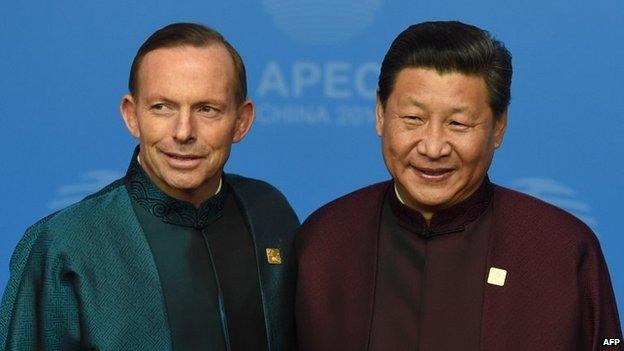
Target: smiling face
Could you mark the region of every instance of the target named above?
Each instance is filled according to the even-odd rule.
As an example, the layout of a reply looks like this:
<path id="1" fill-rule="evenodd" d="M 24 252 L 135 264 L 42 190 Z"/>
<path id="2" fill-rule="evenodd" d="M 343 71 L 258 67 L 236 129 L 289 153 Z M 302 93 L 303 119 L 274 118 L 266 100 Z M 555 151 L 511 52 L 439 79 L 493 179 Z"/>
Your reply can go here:
<path id="1" fill-rule="evenodd" d="M 171 196 L 198 205 L 213 194 L 217 189 L 224 165 L 230 154 L 231 144 L 239 141 L 246 135 L 255 117 L 251 101 L 239 102 L 235 100 L 235 72 L 233 60 L 225 47 L 217 43 L 204 47 L 183 46 L 157 49 L 146 54 L 139 67 L 136 96 L 127 95 L 123 97 L 120 109 L 126 125 L 131 134 L 140 140 L 140 159 L 143 169 L 159 188 Z"/>
<path id="2" fill-rule="evenodd" d="M 387 167 L 395 181 L 399 193 L 408 206 L 419 211 L 428 220 L 436 211 L 458 204 L 475 192 L 483 180 L 490 165 L 494 151 L 501 144 L 506 124 L 506 114 L 495 119 L 489 104 L 486 86 L 483 77 L 454 73 L 439 74 L 436 70 L 421 68 L 405 68 L 397 75 L 394 87 L 384 107 L 378 100 L 376 108 L 376 129 L 381 138 L 383 156 Z"/>

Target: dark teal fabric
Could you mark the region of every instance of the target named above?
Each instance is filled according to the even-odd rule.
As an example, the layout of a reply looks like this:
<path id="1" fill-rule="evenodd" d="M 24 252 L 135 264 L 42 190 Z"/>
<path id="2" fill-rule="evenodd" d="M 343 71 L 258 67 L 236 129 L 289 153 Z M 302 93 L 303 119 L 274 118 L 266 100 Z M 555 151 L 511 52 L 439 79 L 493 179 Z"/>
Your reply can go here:
<path id="1" fill-rule="evenodd" d="M 138 146 L 133 155 L 124 180 L 136 215 L 150 247 L 157 268 L 165 303 L 173 350 L 208 350 L 221 351 L 228 350 L 228 330 L 223 303 L 223 297 L 219 287 L 217 273 L 210 251 L 202 231 L 223 216 L 227 185 L 217 194 L 208 199 L 197 208 L 193 204 L 173 198 L 162 191 L 151 181 L 138 162 Z"/>
<path id="2" fill-rule="evenodd" d="M 193 204 L 170 197 L 152 182 L 137 161 L 137 148 L 128 169 L 125 181 L 136 214 L 150 247 L 157 267 L 166 306 L 173 350 L 203 350 L 262 351 L 267 349 L 267 339 L 254 244 L 243 216 L 227 183 L 223 183 L 218 193 L 206 200 L 197 209 Z"/>
<path id="3" fill-rule="evenodd" d="M 147 242 L 131 206 L 131 202 L 122 180 L 118 180 L 99 192 L 78 203 L 45 218 L 29 228 L 15 250 L 10 263 L 10 278 L 3 297 L 0 313 L 0 350 L 74 350 L 83 349 L 112 350 L 171 350 L 171 339 L 161 286 L 155 264 Z M 281 193 L 267 183 L 233 175 L 225 175 L 224 179 L 231 187 L 245 218 L 254 241 L 258 265 L 269 350 L 289 350 L 294 344 L 293 305 L 295 257 L 292 250 L 294 233 L 299 223 L 295 213 Z M 282 256 L 282 265 L 269 265 L 266 259 L 265 248 L 279 248 Z"/>
<path id="4" fill-rule="evenodd" d="M 158 271 L 166 307 L 173 348 L 175 350 L 209 350 L 220 351 L 227 350 L 225 337 L 226 325 L 222 323 L 221 307 L 219 301 L 220 296 L 214 268 L 202 234 L 197 229 L 165 223 L 133 201 L 134 209 L 150 247 Z"/>
<path id="5" fill-rule="evenodd" d="M 202 229 L 221 217 L 227 192 L 221 191 L 205 201 L 197 208 L 191 203 L 175 199 L 165 193 L 154 184 L 143 170 L 137 159 L 139 148 L 137 147 L 134 153 L 124 179 L 126 187 L 131 198 L 154 216 L 158 218 L 163 222 L 174 225 L 198 229 Z"/>
<path id="6" fill-rule="evenodd" d="M 281 350 L 292 350 L 295 346 L 294 305 L 294 298 L 296 282 L 296 254 L 294 248 L 294 235 L 299 226 L 298 218 L 283 195 L 272 186 L 264 182 L 235 175 L 227 174 L 224 179 L 230 185 L 233 192 L 244 215 L 254 242 L 259 273 L 268 343 L 270 351 Z M 276 248 L 280 250 L 282 264 L 278 265 L 267 264 L 266 248 Z"/>
<path id="7" fill-rule="evenodd" d="M 264 351 L 268 349 L 266 331 L 260 286 L 260 282 L 254 245 L 246 223 L 230 190 L 225 200 L 223 216 L 202 231 L 211 255 L 217 275 L 227 321 L 227 333 L 232 351 Z M 230 186 L 225 186 L 226 190 Z"/>

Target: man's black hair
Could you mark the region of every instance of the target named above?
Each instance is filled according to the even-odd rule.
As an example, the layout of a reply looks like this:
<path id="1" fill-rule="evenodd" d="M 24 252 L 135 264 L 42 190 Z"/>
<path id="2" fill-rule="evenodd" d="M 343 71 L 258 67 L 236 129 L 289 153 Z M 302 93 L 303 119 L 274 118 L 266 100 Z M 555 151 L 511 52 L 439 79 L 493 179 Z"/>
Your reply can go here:
<path id="1" fill-rule="evenodd" d="M 511 55 L 502 42 L 495 39 L 486 31 L 474 26 L 455 21 L 439 21 L 437 22 L 426 22 L 410 26 L 396 37 L 385 56 L 381 68 L 377 92 L 379 100 L 384 108 L 393 89 L 398 73 L 405 68 L 427 68 L 434 69 L 441 74 L 453 72 L 484 77 L 487 88 L 489 103 L 496 119 L 506 112 L 510 101 L 512 72 Z"/>

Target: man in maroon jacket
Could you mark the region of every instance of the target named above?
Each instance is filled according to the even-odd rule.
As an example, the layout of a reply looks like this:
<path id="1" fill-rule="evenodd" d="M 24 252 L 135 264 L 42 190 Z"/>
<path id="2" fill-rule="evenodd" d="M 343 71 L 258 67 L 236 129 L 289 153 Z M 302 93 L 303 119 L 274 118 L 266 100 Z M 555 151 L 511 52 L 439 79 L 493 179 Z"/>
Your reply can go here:
<path id="1" fill-rule="evenodd" d="M 564 211 L 529 196 L 492 184 L 486 175 L 495 150 L 501 145 L 506 125 L 512 73 L 511 56 L 504 45 L 479 28 L 457 22 L 428 22 L 409 27 L 394 40 L 381 65 L 376 112 L 376 129 L 382 141 L 382 154 L 393 180 L 366 187 L 327 204 L 307 218 L 297 239 L 299 265 L 296 301 L 296 320 L 300 350 L 493 350 L 621 350 L 621 331 L 608 271 L 596 237 L 584 223 Z"/>

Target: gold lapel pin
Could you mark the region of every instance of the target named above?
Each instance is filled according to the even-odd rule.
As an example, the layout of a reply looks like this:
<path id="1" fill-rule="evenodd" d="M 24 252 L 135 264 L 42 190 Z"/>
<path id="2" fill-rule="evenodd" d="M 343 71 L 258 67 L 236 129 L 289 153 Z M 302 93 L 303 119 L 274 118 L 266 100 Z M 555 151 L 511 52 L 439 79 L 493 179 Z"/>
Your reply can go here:
<path id="1" fill-rule="evenodd" d="M 487 283 L 494 285 L 500 286 L 504 286 L 506 278 L 507 272 L 505 269 L 495 268 L 497 267 L 491 267 L 488 274 Z"/>
<path id="2" fill-rule="evenodd" d="M 275 248 L 266 248 L 266 252 L 267 260 L 269 264 L 281 264 L 282 262 L 280 251 L 279 249 Z"/>

